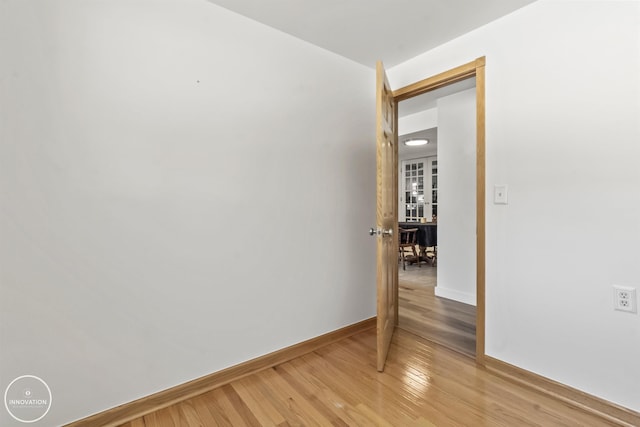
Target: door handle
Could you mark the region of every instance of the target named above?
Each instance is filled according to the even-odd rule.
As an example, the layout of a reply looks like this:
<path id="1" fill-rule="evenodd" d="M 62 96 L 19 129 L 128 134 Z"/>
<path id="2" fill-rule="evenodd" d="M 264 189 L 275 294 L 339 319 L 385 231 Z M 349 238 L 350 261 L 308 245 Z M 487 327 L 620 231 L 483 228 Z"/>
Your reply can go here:
<path id="1" fill-rule="evenodd" d="M 376 235 L 377 236 L 392 236 L 393 234 L 393 229 L 383 229 L 380 227 L 376 227 L 375 229 L 370 227 L 369 234 L 372 236 Z"/>

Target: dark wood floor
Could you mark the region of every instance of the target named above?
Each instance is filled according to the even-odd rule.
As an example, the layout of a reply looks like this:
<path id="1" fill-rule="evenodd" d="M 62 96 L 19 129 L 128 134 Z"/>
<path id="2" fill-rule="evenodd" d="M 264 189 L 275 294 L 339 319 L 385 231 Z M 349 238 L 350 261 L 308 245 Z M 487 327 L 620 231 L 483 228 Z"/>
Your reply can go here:
<path id="1" fill-rule="evenodd" d="M 478 367 L 471 358 L 401 330 L 397 330 L 392 341 L 384 373 L 376 372 L 376 329 L 371 329 L 288 362 L 235 381 L 212 391 L 149 414 L 124 425 L 128 427 L 291 426 L 400 426 L 404 427 L 493 426 L 609 426 L 614 425 L 530 389 L 517 385 Z"/>
<path id="2" fill-rule="evenodd" d="M 435 292 L 437 268 L 425 263 L 421 266 L 406 264 L 406 270 L 399 268 L 399 327 L 427 339 L 444 345 L 469 356 L 475 357 L 475 326 L 476 310 L 474 306 L 435 296 Z"/>

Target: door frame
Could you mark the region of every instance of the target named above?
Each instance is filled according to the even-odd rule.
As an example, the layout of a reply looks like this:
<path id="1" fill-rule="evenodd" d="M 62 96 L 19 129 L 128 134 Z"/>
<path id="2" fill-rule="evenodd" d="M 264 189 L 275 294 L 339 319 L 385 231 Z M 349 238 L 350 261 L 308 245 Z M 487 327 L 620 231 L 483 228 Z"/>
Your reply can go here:
<path id="1" fill-rule="evenodd" d="M 396 103 L 472 77 L 476 77 L 476 363 L 484 365 L 485 359 L 485 208 L 486 204 L 485 143 L 485 70 L 486 58 L 483 56 L 473 61 L 424 79 L 393 91 L 393 97 Z"/>

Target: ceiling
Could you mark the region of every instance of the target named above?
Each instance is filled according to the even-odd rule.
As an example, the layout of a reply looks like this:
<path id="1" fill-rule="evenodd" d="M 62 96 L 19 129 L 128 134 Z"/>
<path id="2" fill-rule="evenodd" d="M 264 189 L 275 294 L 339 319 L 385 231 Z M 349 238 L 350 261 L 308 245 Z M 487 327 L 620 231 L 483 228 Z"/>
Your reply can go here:
<path id="1" fill-rule="evenodd" d="M 438 151 L 438 141 L 437 128 L 431 128 L 399 136 L 398 151 L 399 159 L 423 157 L 436 156 Z M 403 142 L 411 139 L 428 139 L 428 144 L 424 146 L 406 146 Z"/>
<path id="2" fill-rule="evenodd" d="M 307 0 L 206 0 L 212 3 L 284 32 L 371 68 L 375 68 L 376 61 L 382 60 L 387 68 L 394 66 L 525 6 L 536 0 Z M 399 117 L 436 107 L 437 99 L 475 86 L 475 78 L 463 81 L 399 103 Z M 437 151 L 437 128 L 432 128 L 411 134 L 403 135 L 402 140 L 421 137 L 429 139 L 429 145 L 422 147 L 408 147 L 400 145 L 400 155 L 434 155 Z"/>
<path id="3" fill-rule="evenodd" d="M 387 68 L 394 66 L 531 3 L 536 0 L 316 0 L 206 0 L 213 3 L 367 66 L 373 68 L 377 60 L 382 60 Z"/>

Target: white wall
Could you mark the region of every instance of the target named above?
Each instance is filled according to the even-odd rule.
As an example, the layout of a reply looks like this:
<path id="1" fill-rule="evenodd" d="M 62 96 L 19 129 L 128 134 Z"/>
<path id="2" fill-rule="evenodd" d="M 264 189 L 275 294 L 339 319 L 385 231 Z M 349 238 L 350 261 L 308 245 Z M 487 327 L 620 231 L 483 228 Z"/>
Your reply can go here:
<path id="1" fill-rule="evenodd" d="M 427 110 L 422 111 L 404 116 L 398 119 L 398 132 L 400 136 L 428 129 L 434 128 L 438 126 L 438 112 L 437 108 L 432 108 Z"/>
<path id="2" fill-rule="evenodd" d="M 476 152 L 476 105 L 475 88 L 438 99 L 438 210 L 438 263 L 436 295 L 476 306 Z"/>
<path id="3" fill-rule="evenodd" d="M 375 222 L 374 71 L 200 0 L 48 0 L 11 0 L 0 3 L 0 232 L 0 389 L 18 376 L 31 373 L 45 379 L 53 392 L 53 407 L 42 423 L 59 425 L 187 381 L 375 315 L 375 242 L 365 231 Z M 0 425 L 17 425 L 2 408 Z"/>
<path id="4" fill-rule="evenodd" d="M 486 55 L 487 223 L 486 264 L 486 351 L 489 355 L 627 407 L 640 411 L 640 315 L 613 311 L 612 284 L 622 284 L 640 288 L 640 221 L 640 169 L 637 164 L 640 157 L 640 3 L 636 1 L 540 1 L 394 68 L 388 72 L 392 87 L 397 88 Z M 509 205 L 492 205 L 493 184 L 509 184 Z"/>

